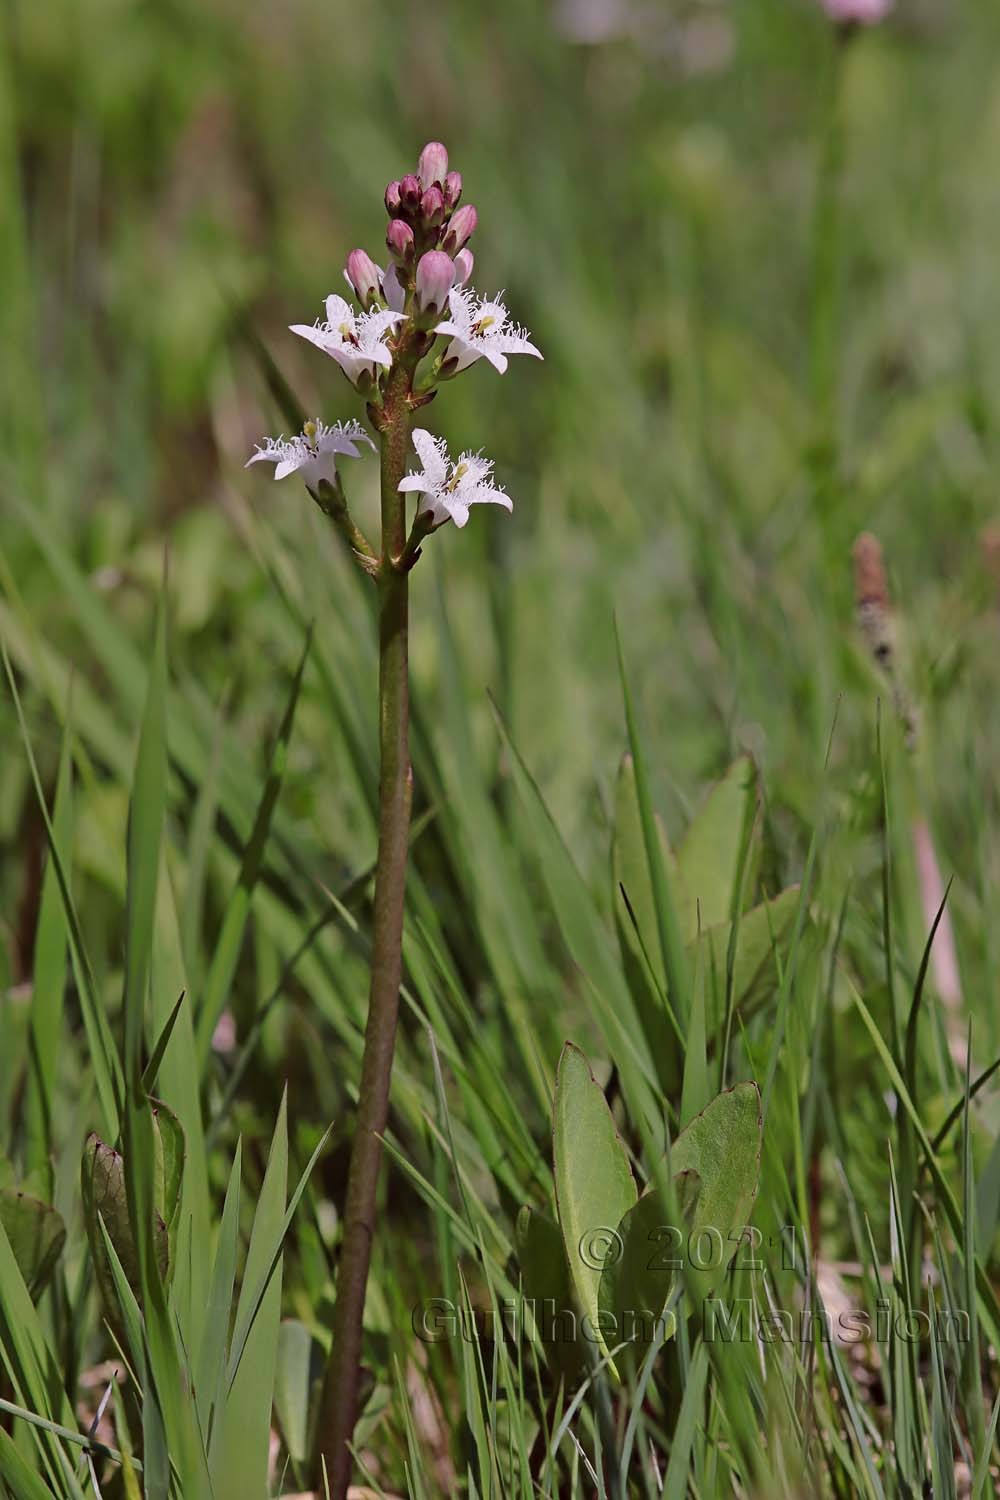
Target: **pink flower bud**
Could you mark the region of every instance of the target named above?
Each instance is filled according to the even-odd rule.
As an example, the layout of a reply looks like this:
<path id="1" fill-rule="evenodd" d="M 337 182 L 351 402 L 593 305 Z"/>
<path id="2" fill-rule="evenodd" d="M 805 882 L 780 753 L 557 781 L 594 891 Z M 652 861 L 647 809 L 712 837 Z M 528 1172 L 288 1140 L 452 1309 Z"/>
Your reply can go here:
<path id="1" fill-rule="evenodd" d="M 455 258 L 455 286 L 462 286 L 471 279 L 474 263 L 474 258 L 472 252 L 464 247 Z"/>
<path id="2" fill-rule="evenodd" d="M 400 219 L 392 219 L 387 227 L 386 242 L 389 250 L 397 260 L 404 264 L 412 260 L 414 253 L 414 236 L 411 227 Z"/>
<path id="3" fill-rule="evenodd" d="M 399 180 L 394 180 L 388 184 L 385 193 L 385 204 L 387 212 L 392 216 L 397 215 L 400 209 L 401 201 L 400 184 Z"/>
<path id="4" fill-rule="evenodd" d="M 347 256 L 346 271 L 347 278 L 354 290 L 363 309 L 367 310 L 378 299 L 380 291 L 378 271 L 370 256 L 363 249 L 355 249 Z"/>
<path id="5" fill-rule="evenodd" d="M 446 207 L 451 210 L 456 207 L 461 196 L 463 184 L 461 174 L 456 171 L 448 172 L 443 183 L 443 189 Z"/>
<path id="6" fill-rule="evenodd" d="M 477 211 L 473 205 L 465 205 L 457 210 L 450 220 L 442 242 L 442 247 L 449 255 L 455 255 L 467 242 L 476 229 L 478 218 Z"/>
<path id="7" fill-rule="evenodd" d="M 418 309 L 423 313 L 436 317 L 443 310 L 454 281 L 455 265 L 448 255 L 438 249 L 425 252 L 418 263 L 416 273 L 416 296 Z"/>
<path id="8" fill-rule="evenodd" d="M 421 221 L 425 228 L 437 228 L 443 223 L 445 212 L 445 203 L 441 189 L 434 185 L 423 193 L 421 201 Z"/>
<path id="9" fill-rule="evenodd" d="M 436 183 L 442 184 L 448 172 L 448 152 L 441 142 L 429 142 L 423 149 L 419 157 L 418 173 L 421 186 L 426 190 Z"/>
<path id="10" fill-rule="evenodd" d="M 421 189 L 419 179 L 413 174 L 408 174 L 400 180 L 399 186 L 402 211 L 408 213 L 415 212 L 419 206 L 421 195 Z"/>

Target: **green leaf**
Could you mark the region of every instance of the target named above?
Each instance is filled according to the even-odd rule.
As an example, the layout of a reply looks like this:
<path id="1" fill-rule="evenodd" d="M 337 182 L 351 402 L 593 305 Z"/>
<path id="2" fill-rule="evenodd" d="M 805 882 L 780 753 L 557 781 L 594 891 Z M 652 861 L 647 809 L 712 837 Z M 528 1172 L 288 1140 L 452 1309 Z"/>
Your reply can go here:
<path id="1" fill-rule="evenodd" d="M 654 813 L 645 755 L 634 712 L 621 642 L 616 632 L 619 667 L 629 741 L 634 765 L 636 792 L 663 967 L 671 1003 L 682 1027 L 686 1022 L 690 1001 L 688 972 L 678 912 L 677 892 L 672 887 L 663 853 L 658 825 Z"/>
<path id="2" fill-rule="evenodd" d="M 210 1433 L 213 1429 L 216 1411 L 223 1399 L 226 1358 L 226 1343 L 230 1326 L 237 1265 L 239 1233 L 239 1211 L 241 1184 L 242 1143 L 238 1140 L 229 1178 L 210 1282 L 208 1301 L 200 1327 L 200 1339 L 193 1360 L 198 1409 L 203 1430 Z"/>
<path id="3" fill-rule="evenodd" d="M 164 1022 L 144 1071 L 142 1081 L 144 1090 L 149 1094 L 154 1093 L 160 1067 L 169 1044 L 185 997 L 183 990 L 169 1015 Z"/>
<path id="4" fill-rule="evenodd" d="M 68 932 L 87 1039 L 106 1128 L 109 1134 L 117 1134 L 123 1093 L 120 1064 L 112 1039 L 102 1000 L 88 955 L 55 828 L 49 814 L 16 683 L 5 642 L 0 641 L 0 650 L 16 711 L 38 805 L 45 825 L 51 865 L 57 880 Z"/>
<path id="5" fill-rule="evenodd" d="M 519 1211 L 515 1227 L 515 1246 L 523 1296 L 532 1308 L 539 1337 L 554 1372 L 572 1378 L 583 1371 L 582 1349 L 579 1340 L 572 1336 L 577 1315 L 566 1252 L 559 1227 L 551 1218 L 526 1204 Z"/>
<path id="6" fill-rule="evenodd" d="M 696 971 L 692 992 L 690 1013 L 688 1017 L 684 1064 L 683 1084 L 680 1111 L 680 1125 L 685 1125 L 707 1104 L 710 1094 L 707 1063 L 707 1034 L 705 976 Z"/>
<path id="7" fill-rule="evenodd" d="M 31 1033 L 30 1062 L 25 1101 L 26 1142 L 25 1163 L 27 1172 L 42 1170 L 45 1174 L 47 1195 L 52 1193 L 51 1140 L 51 1118 L 61 1040 L 63 1007 L 67 966 L 67 927 L 54 860 L 50 856 L 44 873 L 34 948 L 30 1025 Z M 69 865 L 72 835 L 72 783 L 71 736 L 68 730 L 63 735 L 52 818 L 53 835 L 63 863 Z"/>
<path id="8" fill-rule="evenodd" d="M 273 816 L 281 788 L 298 699 L 311 643 L 311 630 L 307 635 L 274 746 L 266 780 L 260 798 L 252 832 L 244 850 L 238 878 L 228 903 L 219 937 L 215 945 L 196 1026 L 196 1045 L 200 1065 L 208 1057 L 215 1028 L 226 1004 L 249 917 L 252 897 L 262 868 Z"/>
<path id="9" fill-rule="evenodd" d="M 186 1147 L 184 1131 L 178 1118 L 162 1101 L 151 1099 L 150 1104 L 153 1116 L 156 1157 L 155 1206 L 167 1229 L 170 1252 L 168 1265 L 173 1264 L 178 1215 L 180 1210 Z"/>
<path id="10" fill-rule="evenodd" d="M 125 1162 L 121 1153 L 106 1144 L 95 1134 L 90 1134 L 85 1145 L 81 1177 L 84 1218 L 93 1256 L 96 1276 L 109 1318 L 117 1329 L 121 1325 L 116 1284 L 105 1251 L 99 1226 L 100 1218 L 114 1247 L 127 1281 L 140 1306 L 143 1301 L 138 1254 L 132 1230 L 126 1186 Z M 161 1277 L 167 1277 L 169 1261 L 169 1242 L 166 1221 L 154 1208 L 152 1238 L 156 1260 Z"/>
<path id="11" fill-rule="evenodd" d="M 248 1495 L 267 1495 L 269 1434 L 274 1388 L 281 1303 L 281 1263 L 274 1244 L 281 1245 L 286 1201 L 288 1154 L 286 1093 L 283 1097 L 270 1149 L 266 1171 L 255 1212 L 228 1367 L 224 1404 L 218 1412 L 211 1451 L 211 1470 L 216 1500 L 239 1500 Z"/>
<path id="12" fill-rule="evenodd" d="M 678 851 L 677 859 L 682 878 L 678 899 L 678 917 L 685 942 L 690 944 L 696 940 L 699 931 L 730 920 L 738 905 L 741 852 L 748 826 L 756 806 L 757 782 L 756 771 L 750 756 L 741 756 L 711 792 L 691 823 Z"/>
<path id="13" fill-rule="evenodd" d="M 8 1433 L 0 1429 L 0 1476 L 16 1500 L 54 1500 L 54 1491 L 42 1481 L 35 1470 L 28 1465 Z"/>
<path id="14" fill-rule="evenodd" d="M 676 1020 L 671 1014 L 659 944 L 655 905 L 648 867 L 632 757 L 627 753 L 621 760 L 616 786 L 614 825 L 611 857 L 614 913 L 622 965 L 664 1094 L 672 1097 L 679 1081 L 683 1047 Z M 655 820 L 665 863 L 681 904 L 685 901 L 681 876 L 659 819 Z"/>
<path id="15" fill-rule="evenodd" d="M 311 1452 L 311 1421 L 323 1376 L 323 1358 L 321 1348 L 306 1325 L 295 1319 L 285 1319 L 279 1327 L 274 1397 L 275 1410 L 285 1447 L 294 1465 L 303 1466 L 308 1462 Z"/>
<path id="16" fill-rule="evenodd" d="M 50 1279 L 66 1238 L 66 1227 L 61 1215 L 51 1206 L 24 1192 L 8 1187 L 0 1191 L 0 1219 L 6 1232 L 17 1263 L 32 1299 L 37 1300 Z"/>
<path id="17" fill-rule="evenodd" d="M 541 869 L 561 933 L 568 950 L 588 981 L 588 993 L 608 1045 L 608 1052 L 615 1057 L 624 1095 L 632 1120 L 642 1120 L 650 1128 L 659 1128 L 661 1109 L 652 1087 L 653 1066 L 648 1047 L 636 1024 L 632 1000 L 613 946 L 596 904 L 571 855 L 515 743 L 497 713 L 497 722 L 509 753 L 512 775 L 528 814 L 525 825 L 536 847 Z"/>
<path id="18" fill-rule="evenodd" d="M 691 1452 L 698 1425 L 701 1420 L 708 1365 L 707 1349 L 705 1343 L 699 1343 L 692 1361 L 671 1443 L 669 1463 L 662 1493 L 665 1500 L 685 1500 L 689 1485 Z"/>
<path id="19" fill-rule="evenodd" d="M 556 1201 L 565 1249 L 573 1283 L 583 1311 L 604 1354 L 609 1352 L 600 1329 L 599 1291 L 602 1249 L 638 1196 L 628 1157 L 602 1090 L 598 1086 L 583 1052 L 570 1042 L 565 1043 L 558 1067 L 553 1112 L 553 1146 Z"/>
<path id="20" fill-rule="evenodd" d="M 613 1318 L 618 1338 L 647 1347 L 656 1335 L 656 1324 L 678 1279 L 687 1232 L 702 1185 L 696 1172 L 686 1170 L 674 1179 L 678 1213 L 673 1224 L 658 1192 L 646 1192 L 618 1224 L 620 1253 L 610 1260 L 601 1275 L 599 1291 L 600 1306 Z M 665 1330 L 666 1337 L 672 1337 L 673 1329 L 668 1321 Z"/>
<path id="21" fill-rule="evenodd" d="M 141 1091 L 141 1053 L 160 856 L 160 846 L 166 806 L 166 678 L 165 601 L 161 599 L 129 808 L 127 849 L 126 926 L 124 1010 L 125 1028 L 125 1069 L 127 1089 Z"/>
<path id="22" fill-rule="evenodd" d="M 801 888 L 792 886 L 740 916 L 732 978 L 733 1006 L 743 1010 L 744 1017 L 778 987 L 778 957 L 785 963 L 793 931 Z M 698 951 L 704 982 L 710 1035 L 717 1029 L 724 1014 L 732 923 L 727 921 L 702 931 L 698 948 L 691 948 L 691 963 Z"/>
<path id="23" fill-rule="evenodd" d="M 742 1082 L 718 1095 L 676 1138 L 669 1153 L 670 1170 L 674 1175 L 694 1171 L 702 1185 L 691 1220 L 688 1245 L 684 1247 L 685 1265 L 701 1293 L 721 1278 L 737 1250 L 756 1198 L 762 1145 L 761 1098 L 756 1082 Z"/>
<path id="24" fill-rule="evenodd" d="M 75 1426 L 75 1417 L 62 1383 L 60 1368 L 48 1343 L 36 1310 L 33 1305 L 5 1229 L 0 1221 L 0 1357 L 18 1401 L 35 1414 L 67 1427 Z M 37 1447 L 40 1463 L 51 1481 L 66 1474 L 64 1451 L 53 1432 L 32 1428 L 32 1437 Z M 70 1487 L 63 1485 L 74 1497 L 83 1494 L 75 1483 Z"/>

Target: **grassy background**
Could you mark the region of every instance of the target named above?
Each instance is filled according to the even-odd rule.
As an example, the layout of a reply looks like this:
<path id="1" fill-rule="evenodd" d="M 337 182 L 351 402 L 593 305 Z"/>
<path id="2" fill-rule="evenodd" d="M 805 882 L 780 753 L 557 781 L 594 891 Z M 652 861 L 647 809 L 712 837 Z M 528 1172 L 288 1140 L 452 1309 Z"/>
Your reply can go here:
<path id="1" fill-rule="evenodd" d="M 761 775 L 759 891 L 800 882 L 814 848 L 803 959 L 745 1035 L 732 1076 L 764 1078 L 779 1010 L 789 1022 L 756 1222 L 777 1227 L 805 1207 L 797 1182 L 815 1159 L 808 1217 L 826 1261 L 863 1259 L 845 1216 L 842 1172 L 889 1260 L 889 1133 L 905 1131 L 880 1054 L 851 1000 L 857 989 L 889 1038 L 876 698 L 887 704 L 893 959 L 905 1005 L 926 939 L 909 834 L 924 819 L 947 880 L 964 997 L 950 1012 L 933 993 L 919 1049 L 919 1111 L 933 1131 L 961 1092 L 963 1034 L 972 1019 L 972 1078 L 997 1055 L 997 571 L 983 528 L 994 520 L 999 364 L 997 14 L 988 3 L 900 2 L 892 22 L 839 52 L 818 6 L 785 0 L 730 4 L 432 6 L 50 0 L 7 7 L 0 56 L 0 623 L 48 796 L 69 722 L 74 790 L 68 866 L 95 981 L 120 1046 L 127 808 L 166 547 L 170 678 L 164 857 L 180 940 L 153 952 L 153 1001 L 162 1017 L 184 980 L 197 1021 L 308 624 L 315 628 L 268 840 L 223 995 L 248 1056 L 220 1047 L 194 1080 L 211 1138 L 203 1159 L 215 1220 L 241 1135 L 246 1234 L 286 1083 L 292 1182 L 332 1121 L 283 1261 L 282 1310 L 323 1338 L 363 1014 L 375 770 L 374 649 L 366 589 L 302 493 L 241 469 L 254 441 L 282 426 L 261 369 L 260 341 L 311 413 L 354 416 L 351 389 L 285 326 L 316 315 L 353 245 L 381 245 L 383 188 L 431 137 L 445 139 L 479 210 L 476 284 L 502 288 L 546 355 L 498 379 L 481 365 L 442 392 L 429 417 L 455 447 L 486 447 L 516 504 L 431 544 L 413 583 L 417 807 L 431 816 L 415 847 L 408 953 L 412 1003 L 405 1016 L 370 1327 L 377 1398 L 363 1430 L 371 1465 L 388 1491 L 487 1493 L 492 1462 L 511 1494 L 531 1491 L 490 1448 L 531 1450 L 540 1402 L 520 1388 L 490 1430 L 469 1350 L 415 1351 L 408 1310 L 418 1296 L 456 1294 L 456 1254 L 483 1296 L 484 1268 L 507 1266 L 517 1206 L 549 1197 L 548 1097 L 563 1037 L 583 1045 L 604 1082 L 621 1059 L 600 964 L 616 961 L 609 860 L 618 765 L 626 740 L 612 618 L 618 614 L 657 806 L 676 844 L 709 785 L 745 750 Z M 30 1165 L 22 1109 L 32 1086 L 29 1022 L 46 843 L 10 694 L 0 699 L 0 952 L 4 1065 L 0 1096 L 15 1181 Z M 69 974 L 46 1041 L 57 1084 L 45 1148 L 70 1239 L 40 1315 L 70 1386 L 107 1353 L 81 1225 L 77 1172 L 84 1133 L 101 1125 L 75 976 Z M 802 1492 L 896 1489 L 902 1432 L 937 1366 L 920 1365 L 902 1417 L 894 1389 L 860 1385 L 864 1437 L 851 1438 L 836 1370 L 820 1360 L 814 1379 L 824 1458 Z M 862 528 L 883 540 L 898 612 L 905 688 L 920 713 L 916 749 L 896 745 L 887 692 L 855 629 L 850 547 Z M 966 1162 L 979 1191 L 982 1266 L 995 1272 L 997 1095 L 988 1084 L 973 1107 Z M 936 1416 L 913 1417 L 927 1442 L 976 1464 L 975 1381 L 948 1368 Z M 716 1371 L 718 1398 L 697 1440 L 699 1493 L 729 1492 L 707 1455 L 738 1443 L 740 1400 Z M 570 883 L 498 730 L 490 694 L 580 873 Z M 817 184 L 833 101 L 843 135 L 839 221 L 824 216 Z M 665 1463 L 678 1413 L 668 1389 L 639 1412 Z M 804 1484 L 777 1439 L 743 1488 Z M 561 1474 L 534 1472 L 545 1494 L 587 1483 L 566 1445 Z M 363 517 L 375 515 L 374 464 L 347 472 Z M 287 972 L 334 891 L 346 901 Z M 841 1424 L 876 1478 L 836 1457 Z M 962 1202 L 959 1131 L 941 1167 Z M 581 18 L 602 11 L 613 34 L 580 41 Z M 587 1398 L 578 1435 L 591 1456 L 599 1424 Z M 655 1493 L 655 1466 L 635 1462 L 635 1493 Z M 816 396 L 828 376 L 836 389 L 832 432 Z M 470 1255 L 468 1221 L 489 1247 Z"/>

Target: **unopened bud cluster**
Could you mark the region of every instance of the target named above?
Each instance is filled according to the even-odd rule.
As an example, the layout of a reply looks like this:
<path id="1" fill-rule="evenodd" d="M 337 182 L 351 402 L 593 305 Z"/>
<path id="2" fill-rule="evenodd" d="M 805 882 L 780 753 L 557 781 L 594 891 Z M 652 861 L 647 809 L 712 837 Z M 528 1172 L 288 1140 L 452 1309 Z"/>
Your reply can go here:
<path id="1" fill-rule="evenodd" d="M 390 217 L 386 233 L 386 244 L 395 263 L 397 279 L 404 288 L 415 290 L 417 313 L 437 317 L 445 307 L 451 287 L 468 281 L 473 268 L 473 255 L 465 248 L 477 225 L 477 211 L 470 203 L 459 206 L 463 185 L 460 173 L 449 170 L 448 152 L 442 143 L 432 141 L 421 151 L 417 171 L 389 183 L 385 193 L 385 205 Z"/>

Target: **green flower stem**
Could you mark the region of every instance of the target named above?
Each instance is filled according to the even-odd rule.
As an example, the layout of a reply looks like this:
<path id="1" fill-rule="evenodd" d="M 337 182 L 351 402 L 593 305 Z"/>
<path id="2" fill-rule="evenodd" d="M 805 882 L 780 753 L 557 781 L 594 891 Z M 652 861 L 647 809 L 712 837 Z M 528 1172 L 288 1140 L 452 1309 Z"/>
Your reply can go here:
<path id="1" fill-rule="evenodd" d="M 380 787 L 371 980 L 356 1125 L 349 1169 L 342 1245 L 338 1269 L 331 1355 L 325 1377 L 318 1422 L 315 1483 L 318 1493 L 324 1494 L 323 1464 L 332 1500 L 345 1500 L 353 1463 L 349 1448 L 358 1414 L 364 1306 L 375 1226 L 376 1197 L 383 1135 L 386 1129 L 401 977 L 404 900 L 412 788 L 409 752 L 408 649 L 408 568 L 402 564 L 406 548 L 406 502 L 397 489 L 405 471 L 410 429 L 412 378 L 419 350 L 403 341 L 389 375 L 381 407 L 376 414 L 381 433 L 381 556 L 378 568 L 379 635 Z"/>
<path id="2" fill-rule="evenodd" d="M 319 507 L 333 522 L 345 540 L 366 568 L 378 560 L 375 551 L 351 516 L 339 479 L 336 485 L 322 478 L 317 491 L 309 490 L 314 500 Z"/>

